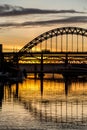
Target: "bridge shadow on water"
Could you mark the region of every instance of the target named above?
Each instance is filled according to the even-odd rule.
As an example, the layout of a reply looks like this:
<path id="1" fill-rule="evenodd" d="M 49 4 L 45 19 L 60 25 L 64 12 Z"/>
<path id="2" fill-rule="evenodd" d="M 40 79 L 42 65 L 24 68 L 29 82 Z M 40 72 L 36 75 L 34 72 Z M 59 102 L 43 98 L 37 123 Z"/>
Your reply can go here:
<path id="1" fill-rule="evenodd" d="M 79 85 L 80 81 L 83 85 L 83 88 L 86 81 L 81 80 L 83 79 L 73 79 L 69 77 L 65 77 L 62 82 L 64 83 L 64 91 L 63 98 L 61 98 L 60 93 L 59 97 L 58 95 L 54 95 L 56 97 L 52 99 L 49 98 L 49 94 L 48 93 L 48 98 L 45 99 L 44 96 L 44 88 L 47 86 L 44 86 L 44 80 L 41 76 L 40 83 L 40 90 L 41 98 L 40 98 L 37 100 L 25 100 L 20 94 L 19 83 L 16 83 L 15 86 L 15 93 L 13 93 L 14 102 L 16 101 L 17 103 L 17 100 L 20 105 L 22 104 L 27 111 L 29 111 L 30 114 L 40 122 L 52 125 L 56 125 L 57 127 L 68 128 L 79 128 L 79 127 L 87 125 L 87 110 L 86 112 L 87 106 L 87 98 L 84 97 L 87 97 L 86 93 L 79 93 L 79 91 L 76 97 L 75 93 L 70 93 L 71 89 L 73 89 L 72 84 L 75 83 L 78 85 Z M 5 88 L 4 84 L 0 84 L 0 107 L 2 107 L 2 102 L 4 98 L 5 92 L 4 90 Z M 8 85 L 9 96 L 11 96 L 12 95 L 11 84 Z M 54 82 L 59 82 L 58 80 L 54 80 Z M 82 89 L 86 90 L 85 89 L 85 88 Z M 51 80 L 50 81 L 51 83 Z M 54 88 L 55 90 L 55 87 Z M 58 99 L 57 97 L 58 96 Z"/>

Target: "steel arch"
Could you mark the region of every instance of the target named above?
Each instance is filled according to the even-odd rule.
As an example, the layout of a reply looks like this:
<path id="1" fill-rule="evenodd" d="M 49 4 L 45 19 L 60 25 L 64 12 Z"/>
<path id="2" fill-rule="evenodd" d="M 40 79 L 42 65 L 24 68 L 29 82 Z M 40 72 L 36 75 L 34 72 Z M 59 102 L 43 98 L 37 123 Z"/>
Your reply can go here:
<path id="1" fill-rule="evenodd" d="M 19 52 L 30 52 L 31 49 L 38 44 L 41 43 L 46 40 L 53 37 L 66 34 L 66 35 L 70 34 L 74 35 L 72 34 L 77 35 L 79 35 L 87 37 L 87 29 L 82 28 L 78 27 L 64 27 L 60 28 L 57 28 L 46 32 L 40 35 L 31 41 L 22 48 Z"/>

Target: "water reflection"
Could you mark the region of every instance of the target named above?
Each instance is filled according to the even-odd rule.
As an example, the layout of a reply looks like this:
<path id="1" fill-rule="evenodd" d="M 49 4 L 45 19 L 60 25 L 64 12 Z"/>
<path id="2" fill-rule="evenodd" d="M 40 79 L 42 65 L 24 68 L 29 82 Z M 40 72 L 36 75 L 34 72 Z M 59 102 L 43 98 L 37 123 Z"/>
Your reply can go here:
<path id="1" fill-rule="evenodd" d="M 40 79 L 42 80 L 36 80 L 28 79 L 26 80 L 22 83 L 18 83 L 11 85 L 5 85 L 1 84 L 0 87 L 0 106 L 3 110 L 2 104 L 3 102 L 6 103 L 9 99 L 9 102 L 13 103 L 13 104 L 18 102 L 18 104 L 23 106 L 25 110 L 29 111 L 30 114 L 31 112 L 32 117 L 36 119 L 41 122 L 43 122 L 50 123 L 48 122 L 55 123 L 70 123 L 75 125 L 75 123 L 79 124 L 77 125 L 87 123 L 87 82 L 77 80 L 71 81 L 73 80 L 67 77 L 63 80 L 64 79 L 52 81 L 53 80 L 46 80 Z M 14 113 L 14 110 L 13 111 Z"/>
<path id="2" fill-rule="evenodd" d="M 43 86 L 44 88 L 43 83 L 43 76 L 40 80 L 40 84 L 41 92 L 41 96 L 43 96 Z"/>
<path id="3" fill-rule="evenodd" d="M 16 83 L 16 90 L 15 97 L 18 98 L 19 88 L 18 83 Z"/>
<path id="4" fill-rule="evenodd" d="M 4 84 L 2 83 L 0 83 L 0 110 L 2 107 L 2 101 L 4 97 Z"/>
<path id="5" fill-rule="evenodd" d="M 72 83 L 72 79 L 68 77 L 64 77 L 64 81 L 65 91 L 65 95 L 68 96 L 68 91 L 70 88 Z M 43 78 L 41 78 L 40 81 L 40 86 L 41 90 L 40 88 L 41 92 L 41 96 L 43 96 L 43 90 L 44 92 L 43 88 L 44 90 L 43 81 L 44 83 Z M 58 81 L 58 80 L 57 79 L 57 81 Z M 55 82 L 55 81 L 54 80 L 54 82 Z"/>

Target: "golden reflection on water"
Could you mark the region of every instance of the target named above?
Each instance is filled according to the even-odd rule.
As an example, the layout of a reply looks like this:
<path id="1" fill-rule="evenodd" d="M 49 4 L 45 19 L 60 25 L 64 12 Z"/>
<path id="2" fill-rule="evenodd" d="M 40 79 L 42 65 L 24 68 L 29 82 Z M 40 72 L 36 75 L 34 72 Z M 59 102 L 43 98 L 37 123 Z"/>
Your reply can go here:
<path id="1" fill-rule="evenodd" d="M 22 103 L 23 104 L 25 109 L 27 109 L 31 112 L 32 112 L 34 117 L 39 119 L 40 120 L 46 120 L 60 122 L 74 122 L 72 121 L 82 122 L 87 121 L 87 82 L 79 81 L 75 81 L 73 82 L 69 80 L 65 80 L 65 83 L 64 80 L 43 80 L 43 82 L 42 83 L 39 79 L 35 80 L 31 79 L 26 79 L 23 83 L 19 83 L 12 85 L 6 85 L 4 88 L 4 101 L 14 102 Z M 41 92 L 42 91 L 44 92 Z"/>
<path id="2" fill-rule="evenodd" d="M 42 85 L 43 89 L 43 99 L 48 99 L 48 100 L 52 99 L 56 99 L 56 101 L 59 96 L 61 99 L 66 97 L 67 96 L 69 100 L 69 97 L 73 97 L 73 99 L 75 95 L 77 100 L 79 96 L 82 96 L 87 94 L 87 83 L 85 82 L 79 82 L 75 81 L 77 82 L 72 82 L 66 81 L 68 82 L 53 80 L 44 80 Z M 18 97 L 25 98 L 23 99 L 30 100 L 39 99 L 40 101 L 41 97 L 41 81 L 39 79 L 35 80 L 31 79 L 27 79 L 22 83 L 14 84 L 10 86 L 10 85 L 5 86 L 4 93 L 5 93 L 4 97 L 9 97 L 10 94 L 10 97 L 13 93 L 13 95 L 18 94 Z"/>
<path id="3" fill-rule="evenodd" d="M 25 98 L 23 99 L 30 100 L 36 100 L 36 99 L 40 100 L 41 98 L 41 82 L 40 80 L 36 80 L 29 79 L 25 80 L 23 83 L 19 83 L 18 86 L 18 97 Z M 64 84 L 63 82 L 59 82 L 55 81 L 45 80 L 43 83 L 43 98 L 45 99 L 49 99 L 49 100 L 53 98 L 53 99 L 57 98 L 55 97 L 60 95 L 65 96 L 64 88 Z M 15 84 L 11 86 L 11 88 L 14 94 L 15 92 L 16 94 L 16 87 L 17 87 Z M 8 91 L 7 89 L 6 91 Z M 8 90 L 8 87 L 7 88 Z"/>

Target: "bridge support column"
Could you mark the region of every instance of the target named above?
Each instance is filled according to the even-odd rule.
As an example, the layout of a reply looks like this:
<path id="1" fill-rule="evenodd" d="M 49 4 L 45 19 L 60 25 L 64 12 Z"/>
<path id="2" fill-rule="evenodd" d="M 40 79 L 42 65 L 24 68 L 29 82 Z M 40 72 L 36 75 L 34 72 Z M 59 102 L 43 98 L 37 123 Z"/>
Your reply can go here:
<path id="1" fill-rule="evenodd" d="M 38 75 L 40 79 L 43 79 L 44 74 L 43 71 L 43 53 L 41 53 L 41 62 L 40 66 L 41 64 L 40 69 L 40 73 Z"/>
<path id="2" fill-rule="evenodd" d="M 18 61 L 19 63 L 18 54 L 16 52 L 13 58 L 13 63 L 17 66 L 15 67 L 19 68 L 19 64 Z"/>
<path id="3" fill-rule="evenodd" d="M 43 53 L 41 53 L 41 66 L 39 76 L 41 78 L 43 78 Z"/>
<path id="4" fill-rule="evenodd" d="M 43 75 L 44 77 L 43 70 L 43 53 L 41 53 L 41 68 L 40 72 L 41 70 L 40 74 L 41 86 L 41 96 L 43 96 Z"/>
<path id="5" fill-rule="evenodd" d="M 34 78 L 37 79 L 37 66 L 35 64 L 34 71 L 35 71 L 34 74 Z"/>
<path id="6" fill-rule="evenodd" d="M 37 73 L 35 71 L 34 75 L 34 79 L 37 79 Z"/>
<path id="7" fill-rule="evenodd" d="M 68 64 L 68 54 L 66 52 L 66 56 L 65 59 L 66 57 L 65 62 L 65 66 L 69 65 Z"/>
<path id="8" fill-rule="evenodd" d="M 43 75 L 43 53 L 41 53 L 41 72 Z"/>
<path id="9" fill-rule="evenodd" d="M 53 72 L 52 77 L 54 80 L 54 74 Z"/>

